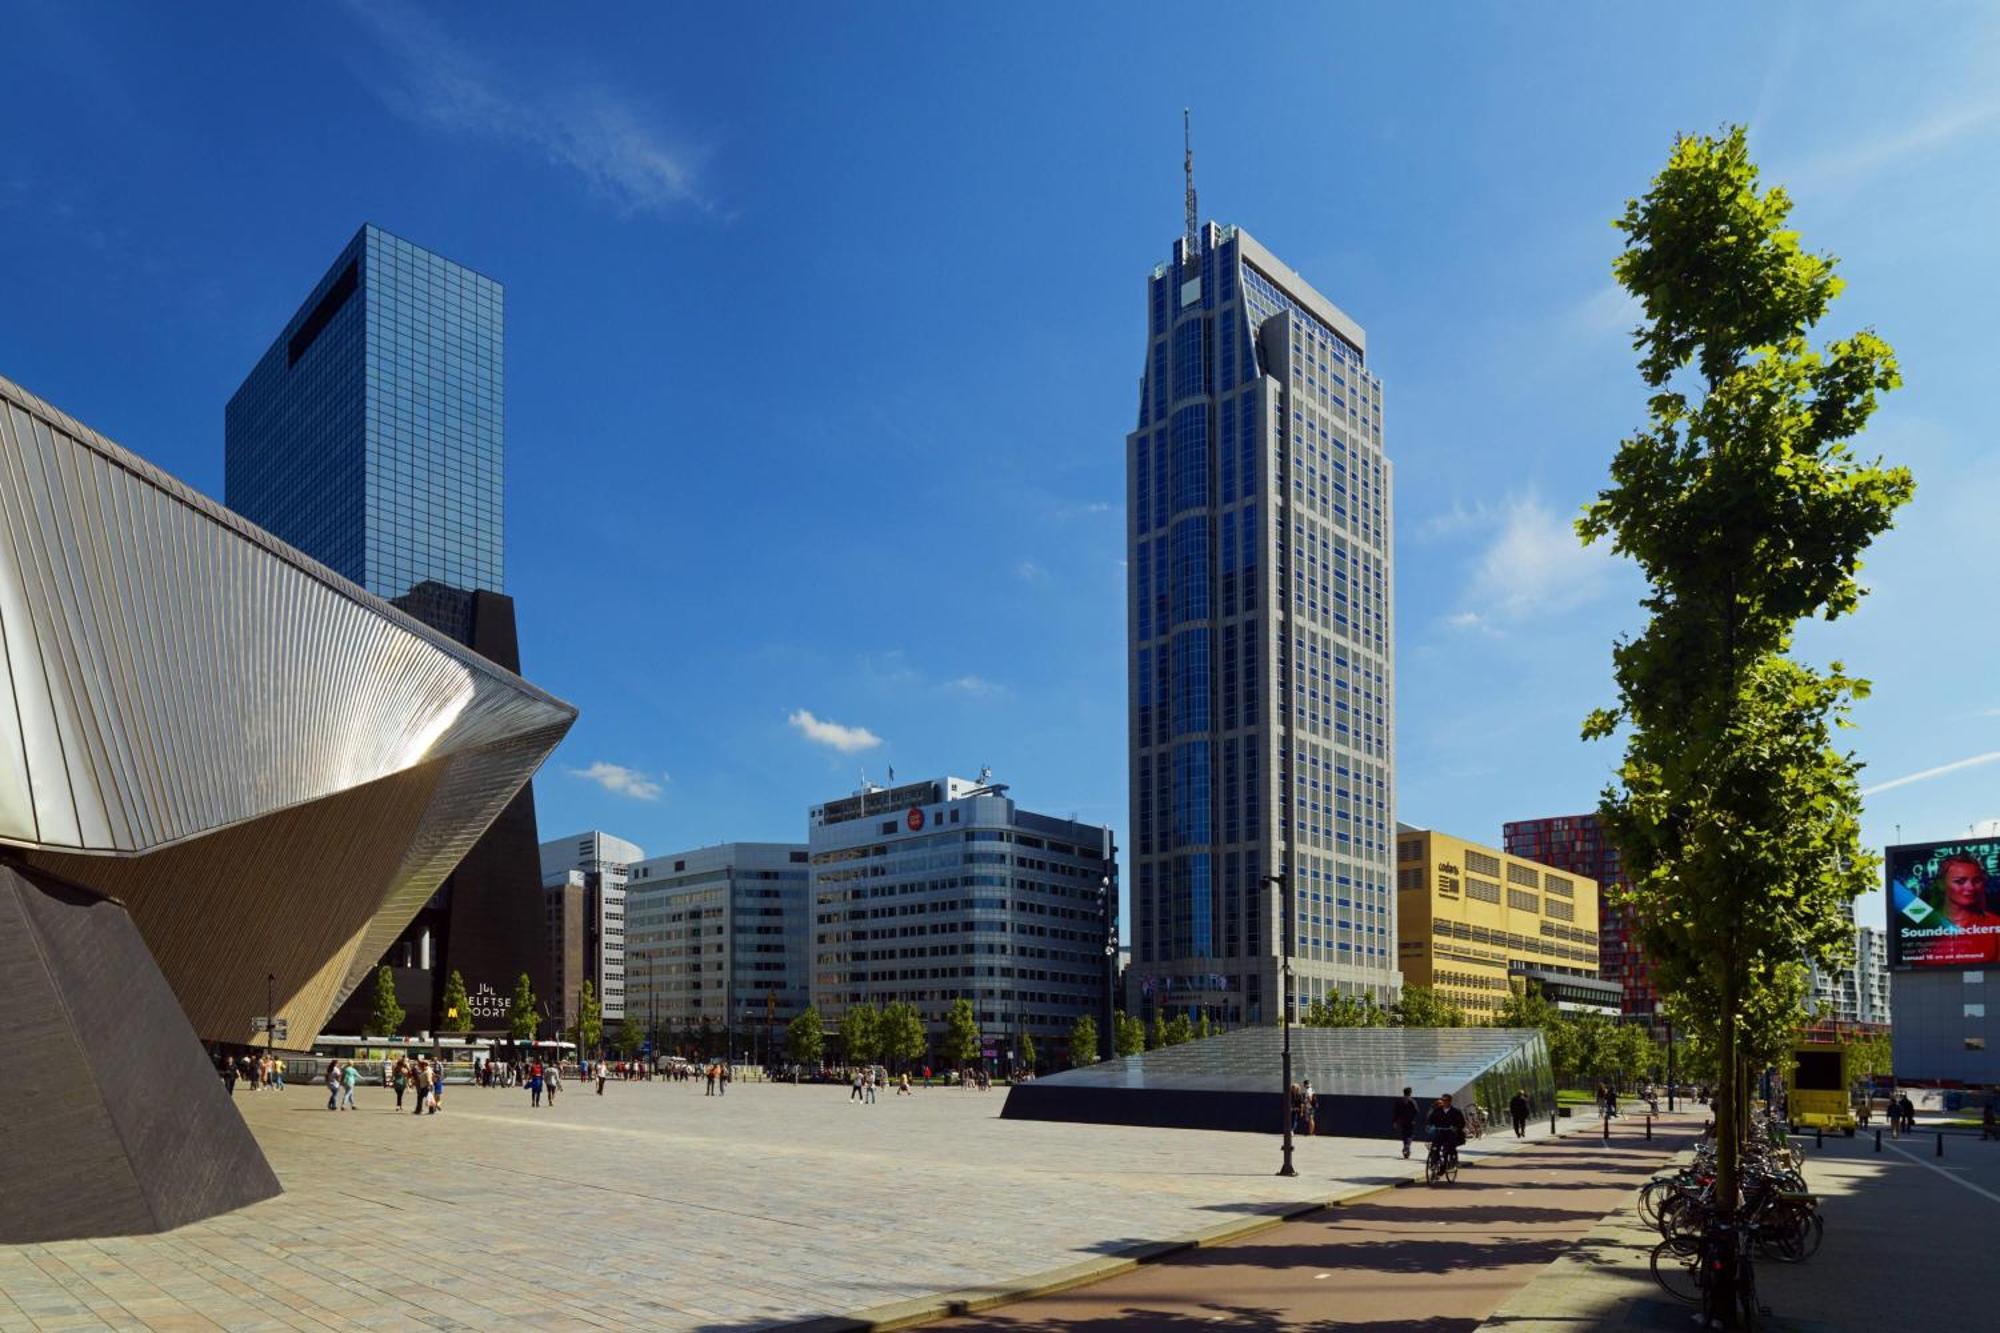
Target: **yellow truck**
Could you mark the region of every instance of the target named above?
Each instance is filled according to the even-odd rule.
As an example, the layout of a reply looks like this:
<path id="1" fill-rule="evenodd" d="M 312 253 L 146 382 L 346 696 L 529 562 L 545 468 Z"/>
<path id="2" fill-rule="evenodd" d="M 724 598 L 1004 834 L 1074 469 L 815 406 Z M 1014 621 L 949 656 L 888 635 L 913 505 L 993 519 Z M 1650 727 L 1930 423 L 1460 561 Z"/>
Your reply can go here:
<path id="1" fill-rule="evenodd" d="M 1835 1043 L 1806 1041 L 1798 1043 L 1792 1048 L 1787 1109 L 1787 1119 L 1795 1132 L 1807 1129 L 1837 1131 L 1853 1137 L 1857 1127 L 1850 1085 L 1846 1047 Z"/>

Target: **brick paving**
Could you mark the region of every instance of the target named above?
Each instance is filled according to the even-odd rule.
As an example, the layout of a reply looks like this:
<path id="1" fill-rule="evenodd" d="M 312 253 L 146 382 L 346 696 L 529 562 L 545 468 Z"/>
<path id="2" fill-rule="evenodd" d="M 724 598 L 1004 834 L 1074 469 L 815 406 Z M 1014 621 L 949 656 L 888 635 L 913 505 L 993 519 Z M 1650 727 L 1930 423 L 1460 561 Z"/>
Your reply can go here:
<path id="1" fill-rule="evenodd" d="M 1325 1139 L 1300 1142 L 1298 1179 L 1277 1179 L 1275 1137 L 999 1120 L 1003 1094 L 940 1089 L 853 1106 L 844 1087 L 737 1084 L 726 1098 L 706 1098 L 698 1084 L 612 1084 L 602 1099 L 573 1086 L 552 1109 L 531 1110 L 525 1093 L 454 1086 L 438 1117 L 394 1116 L 386 1089 L 360 1089 L 361 1111 L 329 1113 L 313 1088 L 239 1095 L 236 1100 L 287 1190 L 282 1197 L 162 1235 L 0 1248 L 0 1329 L 626 1328 L 736 1330 L 838 1314 L 1013 1281 L 1139 1246 L 1381 1187 L 1412 1173 L 1391 1142 Z"/>

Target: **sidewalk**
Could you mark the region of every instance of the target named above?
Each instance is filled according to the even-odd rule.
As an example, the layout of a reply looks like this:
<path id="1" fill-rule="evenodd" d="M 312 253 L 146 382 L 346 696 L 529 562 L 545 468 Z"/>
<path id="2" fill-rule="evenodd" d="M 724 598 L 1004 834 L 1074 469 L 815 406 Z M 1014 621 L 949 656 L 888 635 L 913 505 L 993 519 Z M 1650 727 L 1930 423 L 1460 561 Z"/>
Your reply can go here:
<path id="1" fill-rule="evenodd" d="M 1036 1333 L 1121 1326 L 1171 1330 L 1213 1326 L 1277 1330 L 1421 1330 L 1425 1333 L 1469 1333 L 1500 1304 L 1565 1254 L 1669 1158 L 1692 1141 L 1697 1123 L 1684 1116 L 1657 1128 L 1652 1142 L 1643 1140 L 1643 1118 L 1616 1120 L 1610 1142 L 1600 1141 L 1597 1122 L 1585 1122 L 1559 1138 L 1530 1141 L 1511 1152 L 1468 1163 L 1455 1186 L 1391 1188 L 1240 1238 L 1184 1251 L 1107 1280 L 951 1322 L 945 1326 L 1001 1333 Z"/>
<path id="2" fill-rule="evenodd" d="M 1935 1135 L 1885 1140 L 1878 1155 L 1872 1134 L 1827 1138 L 1819 1150 L 1807 1139 L 1807 1182 L 1820 1198 L 1827 1231 L 1820 1251 L 1805 1264 L 1759 1263 L 1758 1292 L 1773 1316 L 1764 1326 L 1785 1333 L 1828 1333 L 1902 1319 L 1902 1312 L 1920 1311 L 1923 1325 L 1947 1328 L 1989 1327 L 1992 1316 L 1992 1281 L 1976 1244 L 1961 1247 L 1951 1237 L 1984 1237 L 2000 1226 L 2000 1145 L 1948 1138 L 1945 1158 L 1935 1157 Z M 1652 1279 L 1648 1261 L 1659 1236 L 1637 1219 L 1630 1198 L 1576 1247 L 1502 1305 L 1479 1329 L 1496 1333 L 1593 1333 L 1597 1330 L 1690 1328 L 1691 1307 L 1669 1298 Z"/>

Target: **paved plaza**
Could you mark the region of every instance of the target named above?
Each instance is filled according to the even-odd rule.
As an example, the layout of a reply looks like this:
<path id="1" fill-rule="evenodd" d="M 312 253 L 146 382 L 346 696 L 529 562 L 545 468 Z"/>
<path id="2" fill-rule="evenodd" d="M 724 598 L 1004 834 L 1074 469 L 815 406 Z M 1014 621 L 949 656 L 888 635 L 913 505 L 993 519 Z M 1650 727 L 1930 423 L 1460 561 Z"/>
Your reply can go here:
<path id="1" fill-rule="evenodd" d="M 707 1098 L 698 1084 L 610 1084 L 603 1099 L 573 1086 L 553 1108 L 531 1109 L 524 1092 L 453 1086 L 438 1117 L 395 1116 L 387 1090 L 362 1088 L 360 1112 L 327 1113 L 323 1093 L 308 1086 L 235 1098 L 287 1190 L 281 1197 L 163 1235 L 0 1248 L 0 1329 L 552 1328 L 747 1329 L 1005 1285 L 1150 1243 L 1179 1239 L 1391 1185 L 1419 1169 L 1387 1141 L 1300 1140 L 1297 1179 L 1278 1179 L 1276 1137 L 998 1119 L 1004 1095 L 940 1088 L 855 1106 L 844 1087 L 737 1084 L 726 1098 Z M 1511 1146 L 1489 1136 L 1469 1157 Z"/>

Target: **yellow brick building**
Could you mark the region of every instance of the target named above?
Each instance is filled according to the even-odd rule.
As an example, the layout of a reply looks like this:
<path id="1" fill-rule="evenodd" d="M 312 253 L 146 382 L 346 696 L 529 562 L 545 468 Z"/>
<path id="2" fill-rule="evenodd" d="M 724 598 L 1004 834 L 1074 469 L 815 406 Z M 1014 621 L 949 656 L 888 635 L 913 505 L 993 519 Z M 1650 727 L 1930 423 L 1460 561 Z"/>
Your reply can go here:
<path id="1" fill-rule="evenodd" d="M 1598 978 L 1598 883 L 1444 833 L 1401 826 L 1398 833 L 1398 951 L 1404 986 L 1427 986 L 1465 1010 L 1470 1022 L 1490 1022 L 1509 994 L 1509 975 L 1530 971 Z"/>

